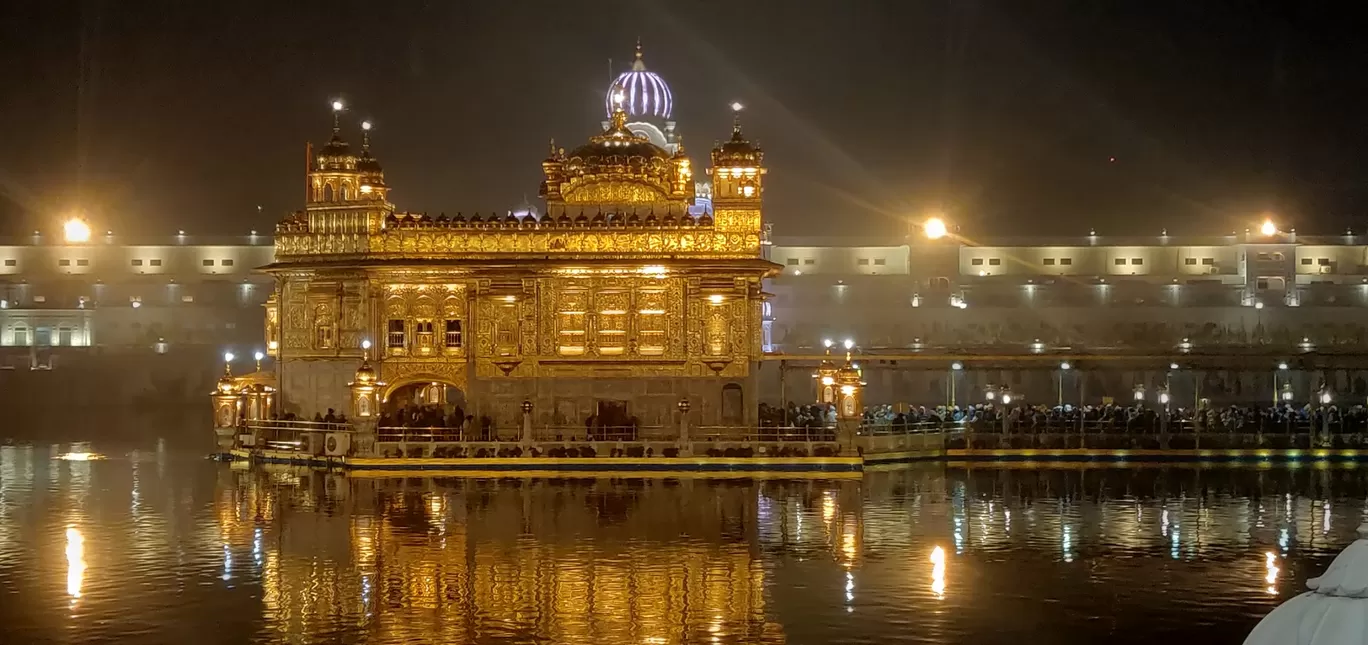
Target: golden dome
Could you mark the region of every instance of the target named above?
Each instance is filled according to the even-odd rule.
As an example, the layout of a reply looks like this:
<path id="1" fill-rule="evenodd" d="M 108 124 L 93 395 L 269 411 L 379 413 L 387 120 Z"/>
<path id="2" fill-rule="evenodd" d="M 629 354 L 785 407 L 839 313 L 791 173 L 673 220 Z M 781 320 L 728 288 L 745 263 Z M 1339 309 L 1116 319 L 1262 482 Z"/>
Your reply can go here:
<path id="1" fill-rule="evenodd" d="M 354 382 L 360 385 L 373 385 L 376 381 L 376 372 L 370 364 L 368 360 L 364 360 L 355 373 Z"/>
<path id="2" fill-rule="evenodd" d="M 688 159 L 681 154 L 675 155 L 654 144 L 646 137 L 626 128 L 627 114 L 619 100 L 613 111 L 609 124 L 601 133 L 590 138 L 589 142 L 566 153 L 553 149 L 551 155 L 543 164 L 546 180 L 543 190 L 549 205 L 594 205 L 604 207 L 658 206 L 666 212 L 673 205 L 682 213 L 685 209 L 691 188 L 691 171 Z"/>
<path id="3" fill-rule="evenodd" d="M 237 387 L 236 379 L 232 374 L 229 366 L 225 363 L 225 369 L 224 373 L 218 380 L 216 384 L 216 391 L 220 394 L 228 395 L 233 394 Z"/>

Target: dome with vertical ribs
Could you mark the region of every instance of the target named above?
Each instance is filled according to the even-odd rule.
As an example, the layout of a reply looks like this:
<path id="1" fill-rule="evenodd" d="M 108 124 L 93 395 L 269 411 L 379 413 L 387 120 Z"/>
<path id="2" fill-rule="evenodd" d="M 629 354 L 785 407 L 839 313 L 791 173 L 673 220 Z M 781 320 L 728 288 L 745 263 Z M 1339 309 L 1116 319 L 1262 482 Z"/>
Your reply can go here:
<path id="1" fill-rule="evenodd" d="M 611 117 L 614 107 L 614 92 L 620 88 L 623 94 L 623 107 L 630 119 L 656 118 L 667 120 L 672 117 L 673 99 L 670 89 L 660 76 L 647 70 L 644 63 L 641 45 L 639 40 L 636 47 L 634 62 L 631 69 L 617 76 L 611 84 L 605 100 L 606 114 Z"/>

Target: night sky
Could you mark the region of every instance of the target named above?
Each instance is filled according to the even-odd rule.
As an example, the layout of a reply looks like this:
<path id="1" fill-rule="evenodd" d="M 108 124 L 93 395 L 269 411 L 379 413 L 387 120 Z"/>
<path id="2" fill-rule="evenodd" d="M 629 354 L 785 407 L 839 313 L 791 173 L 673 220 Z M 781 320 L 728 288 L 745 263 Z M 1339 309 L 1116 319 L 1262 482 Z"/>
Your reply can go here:
<path id="1" fill-rule="evenodd" d="M 1367 42 L 1348 3 L 1178 1 L 899 1 L 477 2 L 250 2 L 12 0 L 0 5 L 0 229 L 52 228 L 64 214 L 81 207 L 96 228 L 145 233 L 236 233 L 268 228 L 283 214 L 302 206 L 304 143 L 328 139 L 330 98 L 341 95 L 352 105 L 345 124 L 355 145 L 362 117 L 375 120 L 374 146 L 400 209 L 439 212 L 506 210 L 536 194 L 548 137 L 569 148 L 598 131 L 611 57 L 616 71 L 626 69 L 637 36 L 643 39 L 648 67 L 669 82 L 676 99 L 676 121 L 696 164 L 705 165 L 707 147 L 729 134 L 729 101 L 746 102 L 745 128 L 768 152 L 767 216 L 780 235 L 882 235 L 901 230 L 903 219 L 939 208 L 970 232 L 1137 233 L 1225 232 L 1246 226 L 1267 209 L 1304 232 L 1368 229 Z"/>

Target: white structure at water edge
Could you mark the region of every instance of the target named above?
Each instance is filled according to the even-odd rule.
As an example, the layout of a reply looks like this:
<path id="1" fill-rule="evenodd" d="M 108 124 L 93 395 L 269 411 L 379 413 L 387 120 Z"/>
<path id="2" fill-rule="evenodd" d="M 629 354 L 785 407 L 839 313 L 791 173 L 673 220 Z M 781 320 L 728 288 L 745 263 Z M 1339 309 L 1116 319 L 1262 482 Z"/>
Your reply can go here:
<path id="1" fill-rule="evenodd" d="M 1338 555 L 1324 575 L 1307 581 L 1308 591 L 1279 606 L 1260 622 L 1245 641 L 1245 645 L 1368 645 L 1368 522 L 1357 528 L 1359 538 Z"/>

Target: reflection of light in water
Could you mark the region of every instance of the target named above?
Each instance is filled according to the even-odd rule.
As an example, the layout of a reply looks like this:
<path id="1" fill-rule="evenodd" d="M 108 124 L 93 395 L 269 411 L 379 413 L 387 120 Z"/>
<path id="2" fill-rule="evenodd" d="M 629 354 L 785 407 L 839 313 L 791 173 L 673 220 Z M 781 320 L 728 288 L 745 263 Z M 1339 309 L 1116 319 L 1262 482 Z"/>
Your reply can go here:
<path id="1" fill-rule="evenodd" d="M 254 531 L 252 552 L 254 561 L 256 565 L 260 566 L 262 562 L 262 545 L 263 533 L 262 528 L 256 527 Z"/>
<path id="2" fill-rule="evenodd" d="M 1290 541 L 1290 533 L 1288 527 L 1284 527 L 1280 529 L 1278 544 L 1283 555 L 1287 553 Z"/>
<path id="3" fill-rule="evenodd" d="M 98 453 L 86 452 L 69 452 L 58 455 L 57 459 L 68 461 L 88 461 L 105 459 L 106 457 Z"/>
<path id="4" fill-rule="evenodd" d="M 1161 535 L 1167 537 L 1169 533 L 1169 518 L 1168 509 L 1164 508 L 1161 512 Z"/>
<path id="5" fill-rule="evenodd" d="M 962 522 L 961 518 L 957 517 L 953 519 L 955 526 L 953 534 L 955 549 L 957 554 L 962 554 L 964 549 L 964 540 L 961 526 Z"/>
<path id="6" fill-rule="evenodd" d="M 943 599 L 945 590 L 946 555 L 942 547 L 936 546 L 933 550 L 930 556 L 930 560 L 933 564 L 931 589 L 938 599 Z"/>
<path id="7" fill-rule="evenodd" d="M 852 523 L 847 523 L 844 528 L 841 545 L 841 552 L 847 562 L 853 562 L 857 554 L 856 535 L 856 528 Z"/>
<path id="8" fill-rule="evenodd" d="M 836 509 L 835 496 L 834 491 L 825 491 L 822 502 L 822 517 L 824 523 L 829 523 L 834 518 Z"/>
<path id="9" fill-rule="evenodd" d="M 232 557 L 229 545 L 228 543 L 223 543 L 223 566 L 224 572 L 221 578 L 226 581 L 231 579 L 232 571 Z"/>
<path id="10" fill-rule="evenodd" d="M 1331 502 L 1327 500 L 1323 502 L 1322 508 L 1323 516 L 1322 528 L 1323 534 L 1328 534 L 1331 529 Z"/>
<path id="11" fill-rule="evenodd" d="M 1008 509 L 1004 509 L 1005 518 L 1005 522 L 1004 527 L 1006 533 L 1010 534 L 1011 526 L 1011 511 L 1008 507 Z"/>
<path id="12" fill-rule="evenodd" d="M 854 597 L 855 581 L 853 572 L 846 570 L 845 599 L 847 604 L 853 603 Z"/>
<path id="13" fill-rule="evenodd" d="M 1062 533 L 1062 546 L 1063 558 L 1066 563 L 1071 563 L 1073 560 L 1073 555 L 1071 549 L 1071 527 L 1065 526 Z"/>
<path id="14" fill-rule="evenodd" d="M 67 592 L 74 599 L 81 598 L 81 590 L 84 574 L 87 567 L 84 557 L 84 539 L 82 533 L 72 525 L 66 529 L 66 547 L 65 551 L 68 563 L 67 584 Z"/>
<path id="15" fill-rule="evenodd" d="M 1270 551 L 1265 554 L 1265 561 L 1266 571 L 1265 582 L 1269 585 L 1266 589 L 1267 593 L 1274 595 L 1277 593 L 1276 586 L 1278 575 L 1280 570 L 1276 563 L 1277 555 Z"/>
<path id="16" fill-rule="evenodd" d="M 1171 558 L 1176 560 L 1180 558 L 1180 531 L 1179 526 L 1175 524 L 1170 531 L 1171 541 Z"/>

